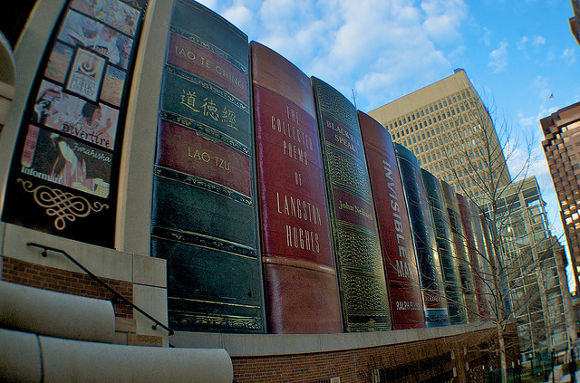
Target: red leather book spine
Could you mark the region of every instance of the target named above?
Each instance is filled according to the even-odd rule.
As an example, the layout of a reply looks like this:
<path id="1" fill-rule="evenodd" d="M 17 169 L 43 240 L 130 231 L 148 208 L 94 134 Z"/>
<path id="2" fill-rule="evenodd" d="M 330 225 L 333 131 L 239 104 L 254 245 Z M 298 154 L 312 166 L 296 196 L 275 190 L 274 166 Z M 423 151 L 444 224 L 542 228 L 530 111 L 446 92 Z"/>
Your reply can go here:
<path id="1" fill-rule="evenodd" d="M 425 324 L 419 277 L 406 203 L 394 150 L 390 136 L 386 129 L 375 120 L 361 111 L 357 111 L 366 157 L 378 226 L 392 318 L 393 329 L 424 328 Z"/>
<path id="2" fill-rule="evenodd" d="M 311 87 L 308 77 L 279 54 L 256 42 L 251 42 L 251 53 L 253 80 L 256 150 L 263 261 L 268 320 L 270 333 L 334 333 L 342 330 L 335 266 L 330 233 L 328 207 L 323 175 L 320 146 Z"/>

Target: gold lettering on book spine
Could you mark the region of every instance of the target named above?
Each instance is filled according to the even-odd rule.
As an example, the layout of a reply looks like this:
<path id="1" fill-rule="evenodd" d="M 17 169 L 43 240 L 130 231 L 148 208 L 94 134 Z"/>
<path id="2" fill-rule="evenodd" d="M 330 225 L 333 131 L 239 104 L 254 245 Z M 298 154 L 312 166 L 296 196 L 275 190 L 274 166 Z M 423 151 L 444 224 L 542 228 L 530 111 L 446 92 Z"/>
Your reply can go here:
<path id="1" fill-rule="evenodd" d="M 66 226 L 67 221 L 74 222 L 78 218 L 85 218 L 93 212 L 97 213 L 105 209 L 109 209 L 108 205 L 96 201 L 91 204 L 86 198 L 68 192 L 64 192 L 59 189 L 54 189 L 47 186 L 41 185 L 34 188 L 32 182 L 19 179 L 16 181 L 21 183 L 24 190 L 29 193 L 32 193 L 35 203 L 39 206 L 46 209 L 46 214 L 51 217 L 55 217 L 54 226 L 57 230 L 64 230 Z"/>

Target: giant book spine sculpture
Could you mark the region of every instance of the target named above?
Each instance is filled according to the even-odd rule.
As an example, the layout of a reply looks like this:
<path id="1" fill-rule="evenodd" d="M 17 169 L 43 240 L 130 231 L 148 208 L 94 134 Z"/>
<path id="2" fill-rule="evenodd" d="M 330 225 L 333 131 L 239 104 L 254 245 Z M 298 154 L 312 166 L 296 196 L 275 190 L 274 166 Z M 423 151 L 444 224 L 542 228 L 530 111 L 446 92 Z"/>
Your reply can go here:
<path id="1" fill-rule="evenodd" d="M 166 61 L 163 75 L 162 100 L 158 126 L 157 149 L 154 171 L 154 187 L 152 217 L 152 255 L 167 259 L 168 281 L 168 308 L 171 326 L 176 329 L 203 331 L 264 332 L 263 302 L 253 178 L 253 145 L 249 99 L 248 43 L 246 35 L 218 15 L 192 1 L 176 0 L 172 15 Z"/>
<path id="2" fill-rule="evenodd" d="M 334 258 L 329 224 L 328 207 L 314 103 L 309 78 L 295 66 L 277 53 L 258 43 L 252 41 L 251 48 L 258 187 L 262 237 L 262 256 L 269 331 L 275 333 L 342 333 L 342 327 Z"/>
<path id="3" fill-rule="evenodd" d="M 483 280 L 483 289 L 482 296 L 487 312 L 484 312 L 484 317 L 481 319 L 489 320 L 492 310 L 491 302 L 492 298 L 491 283 L 493 277 L 491 273 L 491 264 L 492 260 L 490 256 L 490 251 L 484 237 L 484 229 L 482 223 L 482 219 L 479 207 L 475 203 L 471 202 L 470 203 L 472 214 L 472 222 L 476 244 L 476 248 L 479 262 L 481 277 Z"/>
<path id="4" fill-rule="evenodd" d="M 326 181 L 329 201 L 332 232 L 334 242 L 344 325 L 347 332 L 391 329 L 391 325 L 383 265 L 372 198 L 362 142 L 355 107 L 338 91 L 317 78 L 311 78 L 316 106 L 321 140 Z"/>
<path id="5" fill-rule="evenodd" d="M 462 291 L 464 298 L 468 322 L 475 322 L 479 320 L 479 312 L 476 299 L 473 277 L 467 251 L 467 245 L 465 236 L 462 225 L 456 194 L 452 186 L 444 181 L 441 181 L 442 190 L 445 204 L 448 212 L 454 250 L 459 266 L 461 281 Z"/>
<path id="6" fill-rule="evenodd" d="M 470 263 L 473 277 L 479 315 L 481 319 L 489 317 L 489 307 L 487 303 L 487 298 L 485 292 L 486 289 L 480 261 L 480 256 L 478 248 L 476 246 L 475 220 L 471 203 L 466 197 L 456 192 L 456 195 L 460 212 L 462 226 L 466 237 L 468 258 Z"/>
<path id="7" fill-rule="evenodd" d="M 455 324 L 466 323 L 465 303 L 461 289 L 461 282 L 458 263 L 451 240 L 452 236 L 447 209 L 443 199 L 440 181 L 433 174 L 423 169 L 421 171 L 424 184 L 432 214 L 435 230 L 436 241 L 439 254 L 449 314 L 450 323 Z"/>
<path id="8" fill-rule="evenodd" d="M 399 171 L 391 138 L 386 129 L 375 120 L 362 112 L 357 111 L 370 179 L 379 230 L 379 234 L 388 289 L 393 329 L 421 328 L 425 326 L 425 321 L 419 276 L 407 208 Z"/>
<path id="9" fill-rule="evenodd" d="M 418 263 L 424 303 L 426 326 L 431 327 L 449 325 L 448 311 L 441 272 L 441 267 L 437 250 L 432 218 L 424 188 L 418 161 L 411 151 L 399 144 L 395 144 L 395 150 L 407 199 L 407 205 L 410 217 Z"/>

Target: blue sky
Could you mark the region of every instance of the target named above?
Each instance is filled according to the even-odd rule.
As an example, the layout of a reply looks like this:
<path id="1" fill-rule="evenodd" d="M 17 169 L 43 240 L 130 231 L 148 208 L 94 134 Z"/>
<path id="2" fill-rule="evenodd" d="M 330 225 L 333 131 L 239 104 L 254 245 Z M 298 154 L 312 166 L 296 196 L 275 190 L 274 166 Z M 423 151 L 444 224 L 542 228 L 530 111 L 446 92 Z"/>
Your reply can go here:
<path id="1" fill-rule="evenodd" d="M 201 2 L 223 16 L 247 34 L 249 39 L 261 42 L 284 56 L 310 76 L 317 76 L 335 87 L 352 100 L 353 89 L 358 108 L 364 111 L 371 110 L 450 75 L 455 68 L 463 68 L 486 103 L 492 107 L 499 136 L 507 132 L 506 149 L 514 154 L 509 162 L 512 173 L 518 172 L 531 147 L 532 163 L 529 174 L 537 176 L 547 207 L 554 234 L 559 235 L 563 233 L 558 211 L 559 207 L 541 144 L 543 139 L 539 119 L 580 100 L 580 48 L 570 31 L 568 20 L 573 15 L 570 0 L 325 0 L 307 1 L 285 0 L 202 0 Z"/>

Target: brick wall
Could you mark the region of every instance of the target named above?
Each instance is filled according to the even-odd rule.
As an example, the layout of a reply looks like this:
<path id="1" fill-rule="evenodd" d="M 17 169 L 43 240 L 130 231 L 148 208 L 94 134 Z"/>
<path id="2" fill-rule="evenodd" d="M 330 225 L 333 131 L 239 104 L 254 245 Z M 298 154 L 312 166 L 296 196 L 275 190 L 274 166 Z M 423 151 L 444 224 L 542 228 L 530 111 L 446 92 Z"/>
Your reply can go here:
<path id="1" fill-rule="evenodd" d="M 259 357 L 233 357 L 234 375 L 234 382 L 240 383 L 261 382 L 281 382 L 330 383 L 331 378 L 340 377 L 340 383 L 385 382 L 390 381 L 407 382 L 483 382 L 484 370 L 489 370 L 490 366 L 494 369 L 499 366 L 496 349 L 495 329 L 490 329 L 455 336 L 408 343 L 352 350 L 320 353 Z"/>
<path id="2" fill-rule="evenodd" d="M 15 283 L 59 292 L 106 300 L 112 300 L 116 317 L 131 319 L 133 318 L 133 311 L 130 305 L 120 302 L 115 302 L 113 294 L 89 276 L 83 272 L 73 272 L 45 266 L 34 264 L 8 257 L 3 257 L 3 266 L 2 279 L 7 282 Z M 131 282 L 102 278 L 102 279 L 131 302 L 133 299 L 133 287 Z"/>

